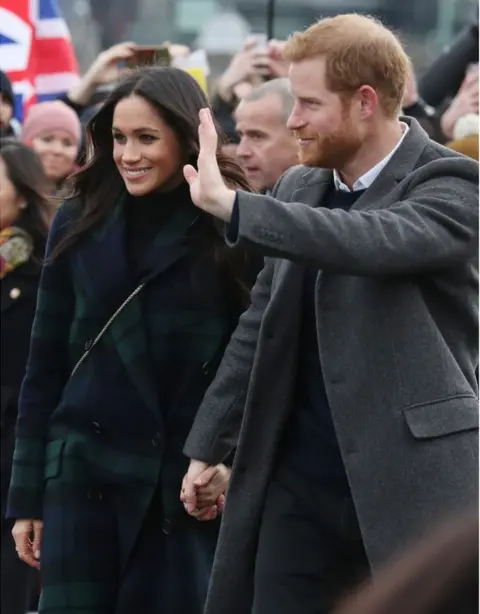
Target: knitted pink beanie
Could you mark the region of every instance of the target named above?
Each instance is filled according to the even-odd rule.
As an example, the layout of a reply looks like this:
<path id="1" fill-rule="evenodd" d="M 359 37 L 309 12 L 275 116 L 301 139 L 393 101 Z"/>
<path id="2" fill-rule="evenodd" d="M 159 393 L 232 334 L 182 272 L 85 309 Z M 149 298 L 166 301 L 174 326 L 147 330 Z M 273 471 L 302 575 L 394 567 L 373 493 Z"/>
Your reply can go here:
<path id="1" fill-rule="evenodd" d="M 24 123 L 21 137 L 23 142 L 28 145 L 41 133 L 45 131 L 58 130 L 63 130 L 69 134 L 79 149 L 81 142 L 81 126 L 80 121 L 76 113 L 71 108 L 61 101 L 56 100 L 54 101 L 44 102 L 33 105 L 28 111 L 26 119 Z"/>

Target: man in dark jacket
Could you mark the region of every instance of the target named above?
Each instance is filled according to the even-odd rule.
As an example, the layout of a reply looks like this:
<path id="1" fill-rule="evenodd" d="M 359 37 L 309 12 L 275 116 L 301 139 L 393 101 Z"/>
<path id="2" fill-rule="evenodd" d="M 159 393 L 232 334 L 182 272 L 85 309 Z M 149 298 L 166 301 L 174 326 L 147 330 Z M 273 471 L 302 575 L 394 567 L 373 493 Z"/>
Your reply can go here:
<path id="1" fill-rule="evenodd" d="M 222 182 L 215 160 L 216 136 L 207 111 L 203 111 L 198 171 L 190 166 L 184 169 L 195 204 L 228 223 L 227 243 L 256 248 L 267 260 L 252 292 L 252 305 L 240 320 L 216 376 L 198 412 L 184 450 L 192 460 L 181 497 L 192 514 L 197 503 L 196 483 L 207 465 L 216 465 L 237 448 L 206 608 L 207 614 L 325 614 L 356 584 L 445 516 L 478 503 L 478 386 L 475 372 L 478 362 L 478 164 L 432 141 L 414 118 L 399 117 L 409 60 L 395 36 L 375 20 L 357 15 L 342 15 L 321 21 L 291 39 L 286 48 L 295 103 L 288 124 L 299 140 L 301 165 L 287 170 L 270 196 L 231 191 Z"/>

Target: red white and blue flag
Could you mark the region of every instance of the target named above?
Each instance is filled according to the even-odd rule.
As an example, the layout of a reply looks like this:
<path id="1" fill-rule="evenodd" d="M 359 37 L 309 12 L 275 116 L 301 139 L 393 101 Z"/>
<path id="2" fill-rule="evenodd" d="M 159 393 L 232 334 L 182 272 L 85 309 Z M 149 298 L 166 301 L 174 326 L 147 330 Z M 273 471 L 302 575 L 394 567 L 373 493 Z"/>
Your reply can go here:
<path id="1" fill-rule="evenodd" d="M 21 120 L 25 109 L 36 102 L 54 99 L 65 94 L 78 79 L 78 66 L 68 28 L 57 4 L 56 0 L 0 0 L 0 68 L 7 73 L 13 84 L 16 106 L 16 118 Z"/>

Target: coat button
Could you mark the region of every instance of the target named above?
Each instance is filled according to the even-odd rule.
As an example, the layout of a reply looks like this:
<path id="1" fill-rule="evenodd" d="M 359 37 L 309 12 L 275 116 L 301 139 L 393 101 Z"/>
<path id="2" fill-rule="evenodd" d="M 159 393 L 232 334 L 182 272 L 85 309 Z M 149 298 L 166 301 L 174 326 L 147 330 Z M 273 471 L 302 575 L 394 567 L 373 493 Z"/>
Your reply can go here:
<path id="1" fill-rule="evenodd" d="M 92 422 L 91 425 L 92 426 L 95 433 L 95 434 L 99 435 L 102 434 L 103 430 L 101 426 L 98 422 Z"/>
<path id="2" fill-rule="evenodd" d="M 167 535 L 171 534 L 173 528 L 172 523 L 169 519 L 164 519 L 163 523 L 162 524 L 162 530 L 165 535 Z"/>
<path id="3" fill-rule="evenodd" d="M 84 350 L 87 351 L 92 347 L 93 343 L 93 339 L 89 339 L 85 342 L 84 346 Z"/>
<path id="4" fill-rule="evenodd" d="M 161 444 L 161 440 L 162 442 L 161 436 L 159 432 L 156 432 L 154 436 L 151 441 L 151 443 L 153 447 L 159 447 Z"/>
<path id="5" fill-rule="evenodd" d="M 99 502 L 103 500 L 103 494 L 101 490 L 95 488 L 93 489 L 88 490 L 87 495 L 88 500 L 94 501 L 98 501 Z"/>
<path id="6" fill-rule="evenodd" d="M 21 290 L 18 288 L 12 288 L 9 294 L 10 298 L 14 300 L 20 297 L 21 293 Z"/>

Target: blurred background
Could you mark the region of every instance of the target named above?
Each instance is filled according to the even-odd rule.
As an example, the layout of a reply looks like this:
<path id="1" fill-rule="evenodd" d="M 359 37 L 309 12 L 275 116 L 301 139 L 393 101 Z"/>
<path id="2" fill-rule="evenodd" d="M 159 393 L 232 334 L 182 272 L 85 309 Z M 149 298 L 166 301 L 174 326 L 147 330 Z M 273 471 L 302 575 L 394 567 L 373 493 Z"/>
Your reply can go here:
<path id="1" fill-rule="evenodd" d="M 213 78 L 226 68 L 229 57 L 239 49 L 248 34 L 266 32 L 269 0 L 58 0 L 71 31 L 77 57 L 82 71 L 88 67 L 99 52 L 120 41 L 132 40 L 139 44 L 159 44 L 167 40 L 197 48 L 204 48 L 208 53 Z M 476 0 L 276 0 L 273 4 L 273 38 L 284 39 L 294 30 L 305 28 L 318 18 L 353 11 L 371 14 L 377 16 L 400 34 L 415 64 L 419 76 L 452 38 L 468 23 L 475 19 L 478 11 Z"/>

